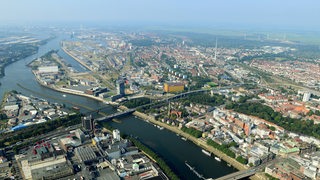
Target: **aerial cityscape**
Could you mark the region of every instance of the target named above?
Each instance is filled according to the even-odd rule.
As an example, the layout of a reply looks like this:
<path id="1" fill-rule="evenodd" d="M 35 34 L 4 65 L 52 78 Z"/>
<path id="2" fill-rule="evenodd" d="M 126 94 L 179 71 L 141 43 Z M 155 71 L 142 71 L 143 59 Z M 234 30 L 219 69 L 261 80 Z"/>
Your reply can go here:
<path id="1" fill-rule="evenodd" d="M 320 180 L 320 27 L 316 22 L 320 15 L 317 9 L 320 3 L 315 1 L 301 2 L 296 0 L 279 2 L 274 0 L 262 2 L 247 0 L 241 2 L 230 0 L 223 2 L 205 0 L 200 3 L 190 1 L 180 2 L 166 0 L 150 2 L 146 0 L 128 1 L 64 1 L 46 2 L 38 0 L 23 2 L 14 1 L 0 2 L 0 180 L 20 179 L 29 180 L 176 180 L 228 180 L 235 179 L 272 180 Z"/>

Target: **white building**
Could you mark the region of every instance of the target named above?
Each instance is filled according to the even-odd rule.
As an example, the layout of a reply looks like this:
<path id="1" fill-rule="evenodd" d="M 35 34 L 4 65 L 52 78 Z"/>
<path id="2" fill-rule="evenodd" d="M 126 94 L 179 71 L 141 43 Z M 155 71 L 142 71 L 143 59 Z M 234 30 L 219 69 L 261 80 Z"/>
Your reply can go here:
<path id="1" fill-rule="evenodd" d="M 4 110 L 8 111 L 12 111 L 20 109 L 18 108 L 20 107 L 16 104 L 12 105 L 8 105 L 4 106 Z"/>
<path id="2" fill-rule="evenodd" d="M 305 92 L 303 96 L 303 102 L 305 102 L 309 101 L 311 94 L 310 92 Z"/>
<path id="3" fill-rule="evenodd" d="M 42 67 L 38 67 L 38 72 L 41 73 L 58 73 L 58 66 L 40 66 Z"/>
<path id="4" fill-rule="evenodd" d="M 117 128 L 116 130 L 113 130 L 112 134 L 113 132 L 113 136 L 114 140 L 119 141 L 120 141 L 120 132 Z"/>

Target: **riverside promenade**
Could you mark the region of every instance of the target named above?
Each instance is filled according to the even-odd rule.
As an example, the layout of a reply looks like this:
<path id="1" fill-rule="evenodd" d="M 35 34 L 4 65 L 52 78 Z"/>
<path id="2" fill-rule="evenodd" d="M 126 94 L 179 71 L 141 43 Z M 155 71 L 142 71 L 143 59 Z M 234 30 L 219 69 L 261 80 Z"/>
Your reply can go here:
<path id="1" fill-rule="evenodd" d="M 210 152 L 215 156 L 220 158 L 232 166 L 240 171 L 249 169 L 249 167 L 245 165 L 240 163 L 233 158 L 230 157 L 220 151 L 209 145 L 206 142 L 203 138 L 196 138 L 180 130 L 178 127 L 169 125 L 165 123 L 159 122 L 161 121 L 156 121 L 153 117 L 149 116 L 146 114 L 136 111 L 132 114 L 138 117 L 148 121 L 156 125 L 158 125 L 167 129 L 186 138 L 191 141 L 195 144 L 204 149 Z M 265 173 L 257 173 L 249 179 L 256 180 L 265 180 L 267 179 L 264 174 Z M 127 108 L 123 106 L 120 106 L 120 109 L 126 110 Z"/>
<path id="2" fill-rule="evenodd" d="M 200 138 L 199 139 L 192 136 L 182 131 L 178 128 L 174 126 L 168 125 L 168 124 L 157 121 L 153 118 L 143 113 L 141 113 L 137 111 L 136 110 L 133 114 L 141 118 L 149 121 L 154 124 L 161 126 L 177 134 L 186 138 L 191 141 L 195 144 L 208 151 L 213 153 L 216 156 L 220 158 L 231 165 L 235 168 L 239 170 L 244 170 L 249 168 L 247 166 L 240 163 L 234 159 L 228 156 L 220 151 L 216 149 L 211 146 L 207 145 L 206 141 L 204 139 Z"/>

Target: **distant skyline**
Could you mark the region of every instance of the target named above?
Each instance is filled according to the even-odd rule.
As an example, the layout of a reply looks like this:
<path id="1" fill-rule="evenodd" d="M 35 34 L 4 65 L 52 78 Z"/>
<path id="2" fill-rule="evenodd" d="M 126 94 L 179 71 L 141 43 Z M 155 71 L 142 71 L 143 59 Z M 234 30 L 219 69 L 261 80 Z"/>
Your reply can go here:
<path id="1" fill-rule="evenodd" d="M 155 25 L 160 24 L 166 25 L 167 24 L 213 26 L 223 24 L 229 26 L 248 25 L 258 27 L 285 28 L 292 28 L 304 30 L 311 30 L 320 31 L 320 26 L 319 22 L 320 13 L 319 9 L 320 5 L 320 1 L 316 0 L 225 0 L 202 0 L 198 1 L 190 0 L 26 0 L 2 0 L 0 4 L 0 24 L 21 24 L 44 23 L 105 23 L 128 24 L 143 23 Z"/>

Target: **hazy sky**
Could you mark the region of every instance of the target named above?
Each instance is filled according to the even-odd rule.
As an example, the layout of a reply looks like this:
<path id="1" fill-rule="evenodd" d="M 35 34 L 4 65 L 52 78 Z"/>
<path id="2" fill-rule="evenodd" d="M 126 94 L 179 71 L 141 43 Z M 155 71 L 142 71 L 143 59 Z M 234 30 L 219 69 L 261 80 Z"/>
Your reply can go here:
<path id="1" fill-rule="evenodd" d="M 215 25 L 220 23 L 227 24 L 245 24 L 259 26 L 297 27 L 304 29 L 313 29 L 320 28 L 319 18 L 320 20 L 320 0 L 0 0 L 0 23 L 20 23 L 43 22 L 114 22 L 128 23 L 143 22 L 158 24 L 157 23 L 201 24 Z"/>

